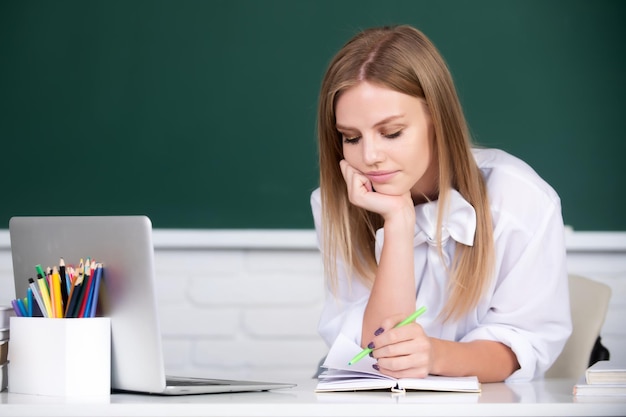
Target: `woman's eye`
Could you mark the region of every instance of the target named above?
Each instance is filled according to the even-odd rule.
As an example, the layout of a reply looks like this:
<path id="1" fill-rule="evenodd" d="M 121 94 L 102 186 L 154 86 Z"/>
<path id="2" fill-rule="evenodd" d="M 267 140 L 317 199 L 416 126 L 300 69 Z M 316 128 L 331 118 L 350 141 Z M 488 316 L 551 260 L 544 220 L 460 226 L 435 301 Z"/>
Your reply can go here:
<path id="1" fill-rule="evenodd" d="M 388 139 L 393 139 L 397 138 L 402 135 L 402 130 L 398 130 L 398 131 L 391 133 L 387 134 L 383 134 L 384 137 Z"/>
<path id="2" fill-rule="evenodd" d="M 354 144 L 358 142 L 360 140 L 360 136 L 349 137 L 345 137 L 344 135 L 344 143 L 350 144 Z"/>

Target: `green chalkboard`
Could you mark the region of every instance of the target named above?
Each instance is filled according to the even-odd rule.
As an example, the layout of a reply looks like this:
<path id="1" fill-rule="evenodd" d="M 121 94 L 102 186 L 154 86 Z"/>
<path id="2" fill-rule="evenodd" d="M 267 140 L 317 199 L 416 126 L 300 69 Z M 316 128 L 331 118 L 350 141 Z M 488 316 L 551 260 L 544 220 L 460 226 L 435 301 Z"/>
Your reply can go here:
<path id="1" fill-rule="evenodd" d="M 0 222 L 6 226 L 12 215 L 105 214 L 148 214 L 157 228 L 312 228 L 308 195 L 318 184 L 315 121 L 318 88 L 327 63 L 336 50 L 359 29 L 376 25 L 407 23 L 422 29 L 436 44 L 449 62 L 475 139 L 479 144 L 502 148 L 526 160 L 557 189 L 562 198 L 565 222 L 578 230 L 625 230 L 626 150 L 624 103 L 626 95 L 626 3 L 619 1 L 498 1 L 231 0 L 225 1 L 43 1 L 7 0 L 0 2 L 0 137 L 2 145 Z"/>

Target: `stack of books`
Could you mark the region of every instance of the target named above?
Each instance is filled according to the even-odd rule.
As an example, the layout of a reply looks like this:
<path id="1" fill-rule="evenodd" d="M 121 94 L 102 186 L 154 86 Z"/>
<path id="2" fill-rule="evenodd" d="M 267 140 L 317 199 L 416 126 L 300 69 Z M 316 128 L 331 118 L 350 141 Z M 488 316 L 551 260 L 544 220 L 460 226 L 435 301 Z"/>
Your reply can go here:
<path id="1" fill-rule="evenodd" d="M 10 317 L 14 315 L 13 308 L 8 306 L 0 306 L 0 391 L 7 389 L 7 374 L 8 370 L 7 364 L 7 360 L 9 344 L 9 327 Z"/>
<path id="2" fill-rule="evenodd" d="M 576 396 L 626 396 L 626 362 L 608 361 L 601 361 L 597 362 L 588 368 L 579 382 L 574 386 L 573 393 Z"/>

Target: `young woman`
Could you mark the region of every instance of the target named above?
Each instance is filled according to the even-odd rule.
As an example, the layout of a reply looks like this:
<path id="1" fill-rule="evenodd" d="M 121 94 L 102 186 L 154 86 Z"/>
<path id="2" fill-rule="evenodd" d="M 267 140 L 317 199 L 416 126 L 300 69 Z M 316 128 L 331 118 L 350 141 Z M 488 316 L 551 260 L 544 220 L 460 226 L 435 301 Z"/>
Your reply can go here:
<path id="1" fill-rule="evenodd" d="M 369 346 L 381 372 L 396 377 L 423 377 L 429 374 L 452 376 L 477 375 L 482 382 L 525 380 L 541 377 L 558 356 L 571 332 L 563 225 L 560 202 L 556 192 L 522 161 L 502 151 L 473 148 L 461 108 L 448 68 L 436 48 L 421 32 L 409 26 L 366 29 L 347 43 L 332 60 L 321 85 L 318 119 L 320 186 L 311 196 L 312 210 L 324 263 L 328 293 L 319 326 L 320 333 L 329 346 L 341 332 L 363 347 Z M 393 327 L 422 305 L 428 309 L 414 324 Z"/>

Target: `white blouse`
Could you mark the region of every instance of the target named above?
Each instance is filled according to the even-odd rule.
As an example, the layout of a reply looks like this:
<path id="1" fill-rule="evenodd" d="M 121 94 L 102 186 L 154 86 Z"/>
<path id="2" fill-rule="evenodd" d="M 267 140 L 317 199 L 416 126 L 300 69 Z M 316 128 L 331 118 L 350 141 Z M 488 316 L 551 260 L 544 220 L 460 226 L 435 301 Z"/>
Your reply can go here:
<path id="1" fill-rule="evenodd" d="M 427 311 L 418 320 L 428 336 L 454 341 L 493 340 L 509 346 L 517 356 L 520 367 L 506 381 L 523 381 L 541 377 L 557 358 L 571 332 L 571 321 L 569 304 L 564 231 L 559 198 L 555 191 L 524 162 L 502 151 L 493 149 L 474 149 L 474 156 L 486 181 L 492 214 L 496 256 L 495 275 L 488 290 L 475 309 L 460 320 L 443 323 L 436 319 L 447 299 L 446 285 L 448 278 L 435 244 L 437 201 L 416 205 L 416 221 L 414 242 L 416 307 L 427 306 Z M 363 314 L 371 291 L 356 278 L 349 280 L 344 265 L 338 264 L 338 291 L 335 298 L 326 284 L 326 298 L 318 329 L 325 342 L 330 346 L 340 332 L 360 345 Z M 456 242 L 472 245 L 476 221 L 474 208 L 457 192 L 452 189 L 448 213 L 443 222 L 442 233 L 446 262 L 453 258 Z M 316 189 L 311 196 L 311 205 L 320 248 L 322 250 L 320 190 Z M 384 238 L 383 228 L 376 232 L 376 258 L 378 262 Z"/>

